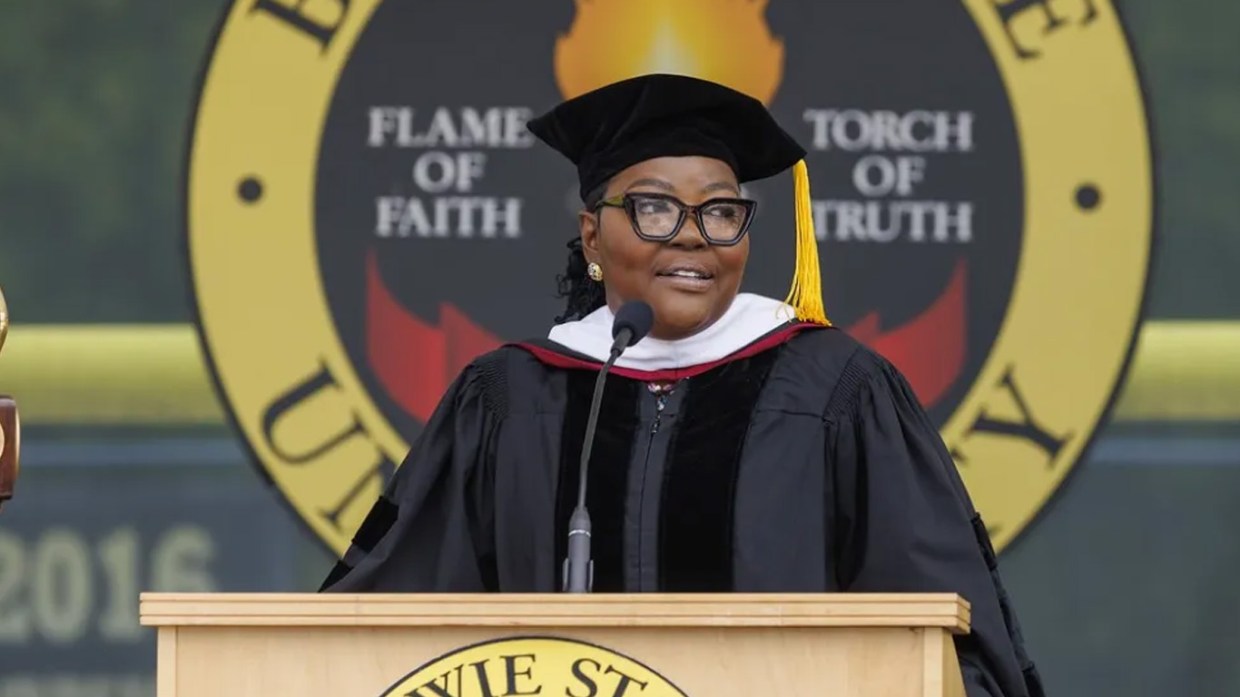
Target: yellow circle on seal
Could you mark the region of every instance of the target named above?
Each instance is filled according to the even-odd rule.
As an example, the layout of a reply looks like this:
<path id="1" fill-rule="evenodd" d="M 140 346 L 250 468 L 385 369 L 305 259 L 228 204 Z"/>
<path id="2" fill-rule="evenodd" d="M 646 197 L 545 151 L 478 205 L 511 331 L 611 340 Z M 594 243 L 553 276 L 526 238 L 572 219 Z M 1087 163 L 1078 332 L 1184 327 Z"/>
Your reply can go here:
<path id="1" fill-rule="evenodd" d="M 203 83 L 194 122 L 186 193 L 188 244 L 200 328 L 218 388 L 254 456 L 297 513 L 336 554 L 342 554 L 385 481 L 407 452 L 408 444 L 379 410 L 337 336 L 317 258 L 314 215 L 315 175 L 324 125 L 338 80 L 380 0 L 322 3 L 257 0 L 233 4 L 223 21 Z M 1122 382 L 1141 317 L 1150 258 L 1154 198 L 1150 145 L 1141 90 L 1119 16 L 1107 0 L 1009 2 L 966 0 L 965 6 L 991 51 L 1015 115 L 1024 185 L 1022 245 L 1008 309 L 981 371 L 940 431 L 999 549 L 1026 527 L 1082 456 L 1103 420 Z M 713 7 L 713 0 L 674 0 L 679 9 L 697 1 Z"/>
<path id="2" fill-rule="evenodd" d="M 652 697 L 684 697 L 684 693 L 664 678 L 639 662 L 618 653 L 584 642 L 558 638 L 516 638 L 488 642 L 461 649 L 440 657 L 416 669 L 387 690 L 382 697 L 412 697 L 448 694 L 458 697 L 496 697 L 500 695 L 564 695 L 570 697 L 588 697 L 592 695 L 640 695 Z"/>
<path id="3" fill-rule="evenodd" d="M 987 520 L 996 549 L 1003 547 L 1024 529 L 1078 461 L 1110 408 L 1127 369 L 1143 310 L 1153 235 L 1152 157 L 1142 91 L 1119 18 L 1110 2 L 1064 3 L 1062 8 L 1039 2 L 998 5 L 990 0 L 969 0 L 965 3 L 987 42 L 1004 81 L 1015 116 L 1025 180 L 1023 243 L 1009 308 L 983 369 L 942 432 L 978 509 Z"/>

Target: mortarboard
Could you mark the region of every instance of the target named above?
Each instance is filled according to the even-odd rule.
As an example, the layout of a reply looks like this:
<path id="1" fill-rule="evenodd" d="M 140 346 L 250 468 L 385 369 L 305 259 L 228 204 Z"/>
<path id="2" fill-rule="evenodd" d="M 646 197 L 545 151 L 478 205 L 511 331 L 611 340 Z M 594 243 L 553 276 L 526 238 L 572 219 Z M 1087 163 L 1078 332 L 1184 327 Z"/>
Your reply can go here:
<path id="1" fill-rule="evenodd" d="M 792 168 L 794 180 L 797 244 L 794 280 L 787 300 L 801 320 L 829 324 L 823 307 L 816 237 L 814 233 L 804 149 L 778 124 L 763 104 L 751 96 L 713 82 L 683 75 L 651 74 L 615 82 L 566 101 L 528 123 L 530 131 L 577 166 L 581 199 L 619 172 L 644 160 L 667 156 L 708 156 L 728 163 L 741 183 L 766 178 Z"/>

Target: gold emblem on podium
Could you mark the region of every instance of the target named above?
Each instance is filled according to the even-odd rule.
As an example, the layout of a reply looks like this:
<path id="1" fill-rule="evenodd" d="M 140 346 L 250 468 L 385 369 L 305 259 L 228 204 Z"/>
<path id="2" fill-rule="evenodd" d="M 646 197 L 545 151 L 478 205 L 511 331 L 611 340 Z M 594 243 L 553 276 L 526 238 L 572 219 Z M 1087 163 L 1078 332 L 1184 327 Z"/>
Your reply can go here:
<path id="1" fill-rule="evenodd" d="M 15 401 L 10 396 L 0 395 L 0 508 L 7 500 L 12 499 L 19 468 L 20 425 Z M 9 315 L 2 289 L 0 289 L 0 351 L 2 351 L 7 334 L 9 323 Z"/>
<path id="2" fill-rule="evenodd" d="M 515 637 L 484 642 L 452 651 L 417 668 L 389 688 L 381 697 L 401 697 L 426 694 L 493 695 L 504 689 L 507 695 L 619 695 L 654 694 L 664 697 L 685 697 L 685 693 L 665 677 L 639 661 L 601 646 L 573 639 L 549 637 Z"/>

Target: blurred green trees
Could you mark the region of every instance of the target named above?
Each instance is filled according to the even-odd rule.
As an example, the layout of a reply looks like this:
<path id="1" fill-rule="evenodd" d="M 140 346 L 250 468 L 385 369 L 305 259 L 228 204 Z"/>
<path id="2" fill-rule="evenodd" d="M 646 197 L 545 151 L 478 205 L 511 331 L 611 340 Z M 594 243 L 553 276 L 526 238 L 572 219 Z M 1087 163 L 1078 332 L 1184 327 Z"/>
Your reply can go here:
<path id="1" fill-rule="evenodd" d="M 58 0 L 51 2 L 22 0 L 0 3 L 0 284 L 4 285 L 15 322 L 182 321 L 190 316 L 183 263 L 180 200 L 181 163 L 194 87 L 210 36 L 225 3 L 221 0 Z"/>
<path id="2" fill-rule="evenodd" d="M 1240 20 L 1240 5 L 1222 0 L 1122 0 L 1118 3 L 1129 29 L 1152 113 L 1159 194 L 1158 241 L 1150 303 L 1151 315 L 1158 317 L 1195 318 L 1240 317 L 1240 194 L 1235 170 L 1240 162 L 1240 43 L 1236 38 Z"/>

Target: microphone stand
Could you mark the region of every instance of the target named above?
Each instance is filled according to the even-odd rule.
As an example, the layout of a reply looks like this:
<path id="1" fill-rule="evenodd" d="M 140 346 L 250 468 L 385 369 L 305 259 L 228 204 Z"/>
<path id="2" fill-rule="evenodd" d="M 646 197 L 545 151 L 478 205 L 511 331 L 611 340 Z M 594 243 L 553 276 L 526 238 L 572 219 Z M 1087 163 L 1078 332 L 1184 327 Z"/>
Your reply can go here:
<path id="1" fill-rule="evenodd" d="M 580 475 L 577 505 L 570 517 L 567 554 L 564 564 L 564 591 L 572 593 L 589 593 L 593 586 L 593 562 L 591 558 L 591 521 L 586 505 L 586 499 L 588 468 L 606 376 L 613 365 L 628 345 L 634 333 L 629 327 L 623 327 L 618 332 L 612 346 L 609 359 L 605 362 L 596 379 L 586 430 L 580 465 Z"/>

